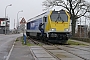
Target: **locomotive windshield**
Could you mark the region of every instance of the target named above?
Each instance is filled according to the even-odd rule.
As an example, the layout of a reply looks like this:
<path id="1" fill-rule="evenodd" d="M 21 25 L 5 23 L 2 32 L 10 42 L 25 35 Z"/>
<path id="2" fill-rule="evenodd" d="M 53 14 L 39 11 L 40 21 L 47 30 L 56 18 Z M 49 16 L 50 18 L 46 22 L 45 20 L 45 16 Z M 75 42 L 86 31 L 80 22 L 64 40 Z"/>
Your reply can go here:
<path id="1" fill-rule="evenodd" d="M 52 21 L 56 21 L 59 22 L 57 21 L 66 22 L 68 21 L 68 17 L 65 12 L 66 11 L 63 10 L 59 11 L 53 11 L 51 15 L 51 19 Z"/>

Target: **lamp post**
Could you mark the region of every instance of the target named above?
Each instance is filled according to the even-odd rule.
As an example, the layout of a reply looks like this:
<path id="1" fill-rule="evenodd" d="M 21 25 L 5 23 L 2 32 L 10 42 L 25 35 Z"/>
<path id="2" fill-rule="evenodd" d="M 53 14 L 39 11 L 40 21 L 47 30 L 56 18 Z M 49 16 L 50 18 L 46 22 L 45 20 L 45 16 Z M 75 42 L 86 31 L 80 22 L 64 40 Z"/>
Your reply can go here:
<path id="1" fill-rule="evenodd" d="M 23 12 L 23 10 L 19 11 L 18 10 L 17 17 L 17 32 L 18 30 L 19 25 L 18 14 L 21 12 Z"/>
<path id="2" fill-rule="evenodd" d="M 81 37 L 81 29 L 82 31 L 81 26 L 81 17 L 80 20 L 80 39 Z"/>
<path id="3" fill-rule="evenodd" d="M 6 22 L 7 24 L 6 17 L 6 10 L 8 6 L 12 6 L 12 4 L 8 5 L 7 5 L 5 9 L 5 36 L 6 34 Z"/>
<path id="4" fill-rule="evenodd" d="M 19 20 L 23 18 L 23 17 L 18 17 L 20 18 L 17 20 L 21 21 Z M 19 24 L 20 26 L 20 23 Z"/>

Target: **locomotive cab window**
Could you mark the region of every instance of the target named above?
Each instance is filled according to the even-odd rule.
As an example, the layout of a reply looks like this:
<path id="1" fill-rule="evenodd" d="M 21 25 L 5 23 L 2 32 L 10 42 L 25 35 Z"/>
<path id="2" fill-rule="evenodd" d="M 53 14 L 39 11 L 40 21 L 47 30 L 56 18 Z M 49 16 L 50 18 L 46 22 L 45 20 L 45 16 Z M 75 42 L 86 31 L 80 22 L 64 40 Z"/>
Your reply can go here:
<path id="1" fill-rule="evenodd" d="M 43 17 L 43 22 L 47 22 L 47 17 Z"/>
<path id="2" fill-rule="evenodd" d="M 59 11 L 53 11 L 51 15 L 52 16 L 50 16 L 52 21 L 59 21 L 64 22 L 68 22 L 68 17 L 65 11 L 63 10 Z"/>

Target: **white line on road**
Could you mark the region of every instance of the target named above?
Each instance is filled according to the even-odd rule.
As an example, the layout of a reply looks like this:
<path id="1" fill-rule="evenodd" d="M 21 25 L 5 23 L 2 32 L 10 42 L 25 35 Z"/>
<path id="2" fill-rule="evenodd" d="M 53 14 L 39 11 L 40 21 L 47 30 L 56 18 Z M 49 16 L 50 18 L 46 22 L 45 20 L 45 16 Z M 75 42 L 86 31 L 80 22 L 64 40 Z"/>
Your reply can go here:
<path id="1" fill-rule="evenodd" d="M 15 42 L 14 42 L 10 51 L 6 59 L 7 60 L 9 60 L 11 53 L 14 47 Z"/>

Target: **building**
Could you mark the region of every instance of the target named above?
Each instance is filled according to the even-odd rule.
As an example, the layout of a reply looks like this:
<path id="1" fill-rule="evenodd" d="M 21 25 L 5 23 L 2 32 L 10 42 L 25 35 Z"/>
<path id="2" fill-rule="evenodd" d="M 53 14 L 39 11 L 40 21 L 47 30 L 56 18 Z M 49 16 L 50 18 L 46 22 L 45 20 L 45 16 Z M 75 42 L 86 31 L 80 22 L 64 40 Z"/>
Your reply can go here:
<path id="1" fill-rule="evenodd" d="M 8 21 L 8 18 L 0 18 L 0 34 L 5 34 L 5 26 L 6 24 L 6 33 L 9 33 L 9 28 L 10 24 L 9 26 L 10 21 Z M 5 19 L 7 22 L 5 23 Z"/>
<path id="2" fill-rule="evenodd" d="M 88 27 L 88 25 L 78 25 L 78 30 L 76 34 L 77 37 L 87 37 Z"/>

